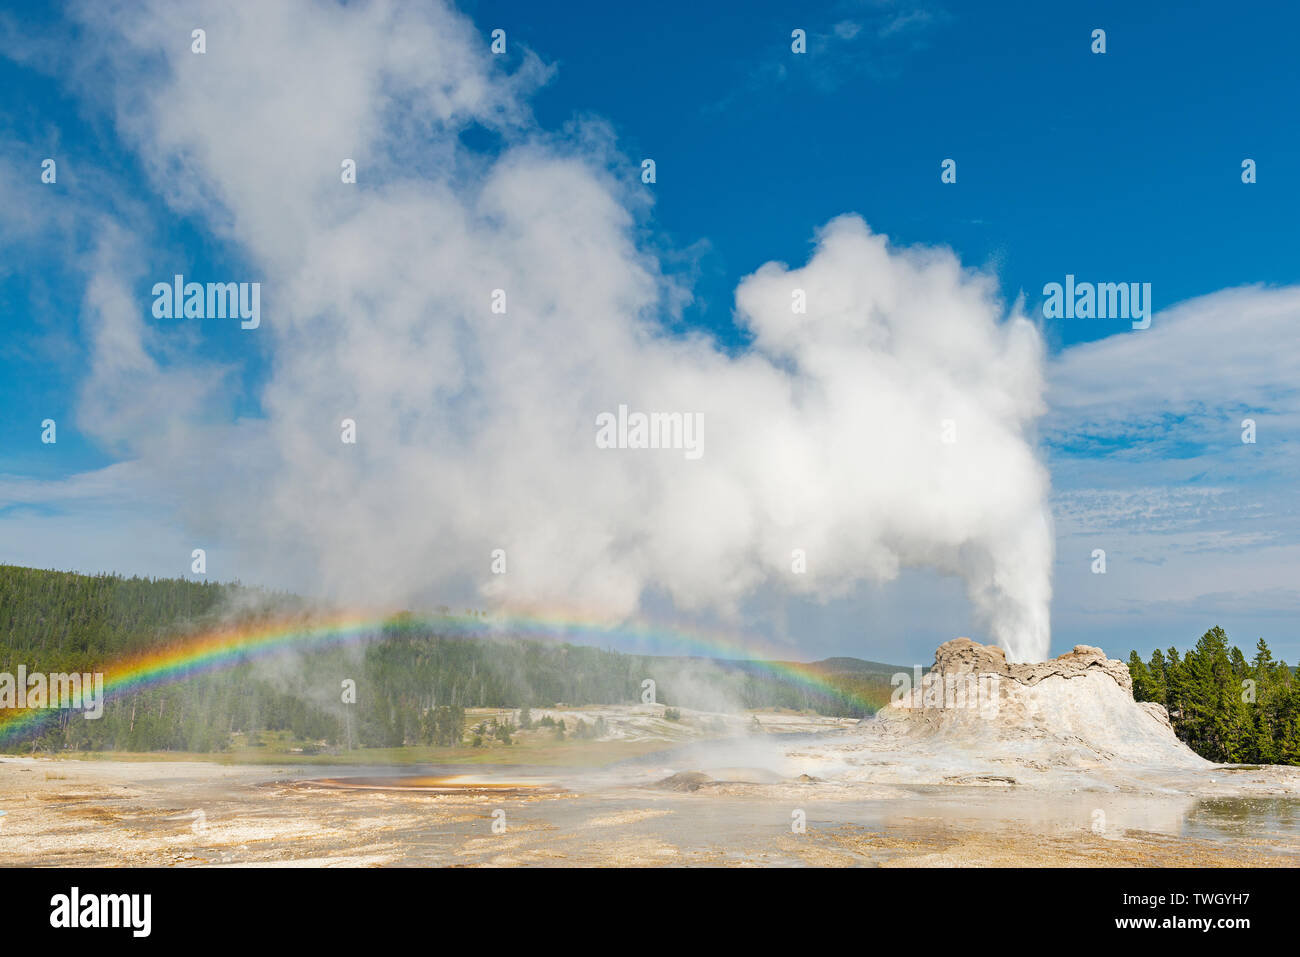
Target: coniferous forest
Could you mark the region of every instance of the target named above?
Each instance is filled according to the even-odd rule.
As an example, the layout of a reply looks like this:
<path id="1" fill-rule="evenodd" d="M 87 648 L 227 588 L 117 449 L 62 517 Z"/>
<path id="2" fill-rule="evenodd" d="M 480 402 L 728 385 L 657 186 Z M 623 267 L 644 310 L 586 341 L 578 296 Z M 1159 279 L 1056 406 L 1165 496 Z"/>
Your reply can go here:
<path id="1" fill-rule="evenodd" d="M 1291 667 L 1274 659 L 1263 637 L 1257 640 L 1254 656 L 1248 661 L 1237 646 L 1229 646 L 1227 634 L 1217 626 L 1206 632 L 1191 650 L 1181 655 L 1173 646 L 1166 652 L 1155 650 L 1149 662 L 1143 662 L 1135 650 L 1130 654 L 1129 665 L 1136 700 L 1158 702 L 1166 707 L 1177 736 L 1201 756 L 1216 762 L 1255 764 L 1300 764 L 1300 683 Z"/>
<path id="2" fill-rule="evenodd" d="M 102 719 L 87 721 L 78 712 L 60 712 L 28 735 L 0 742 L 2 750 L 223 751 L 238 734 L 246 743 L 264 732 L 285 732 L 307 749 L 460 744 L 467 733 L 465 709 L 637 703 L 645 677 L 655 677 L 658 703 L 712 710 L 723 704 L 747 708 L 780 707 L 840 716 L 863 716 L 890 700 L 892 666 L 842 658 L 805 666 L 820 682 L 799 682 L 751 661 L 656 658 L 561 642 L 441 634 L 406 615 L 396 615 L 365 644 L 288 653 L 275 659 L 247 662 L 109 699 Z M 95 672 L 111 662 L 165 645 L 219 623 L 304 613 L 308 605 L 295 596 L 230 584 L 56 572 L 0 564 L 0 672 Z M 1300 764 L 1300 681 L 1284 662 L 1275 660 L 1261 637 L 1250 660 L 1215 626 L 1187 652 L 1156 650 L 1146 663 L 1134 650 L 1128 659 L 1136 699 L 1164 704 L 1179 738 L 1204 757 L 1222 762 Z M 339 688 L 345 679 L 356 682 L 356 706 L 344 706 Z"/>
<path id="3" fill-rule="evenodd" d="M 889 666 L 838 658 L 813 666 L 832 687 L 785 680 L 750 662 L 724 662 L 641 656 L 586 646 L 536 640 L 475 638 L 441 633 L 406 615 L 396 615 L 363 645 L 290 652 L 272 659 L 250 661 L 109 699 L 101 719 L 89 720 L 74 711 L 59 712 L 32 733 L 0 743 L 2 750 L 223 751 L 235 739 L 255 743 L 262 732 L 286 732 L 306 750 L 460 744 L 466 734 L 465 708 L 639 703 L 645 677 L 656 679 L 658 703 L 711 710 L 723 703 L 742 708 L 776 707 L 858 717 L 889 700 Z M 15 674 L 20 664 L 30 672 L 95 672 L 113 661 L 172 643 L 220 623 L 306 613 L 306 603 L 296 597 L 233 584 L 66 573 L 0 565 L 0 673 Z M 356 682 L 355 705 L 343 703 L 342 682 Z"/>

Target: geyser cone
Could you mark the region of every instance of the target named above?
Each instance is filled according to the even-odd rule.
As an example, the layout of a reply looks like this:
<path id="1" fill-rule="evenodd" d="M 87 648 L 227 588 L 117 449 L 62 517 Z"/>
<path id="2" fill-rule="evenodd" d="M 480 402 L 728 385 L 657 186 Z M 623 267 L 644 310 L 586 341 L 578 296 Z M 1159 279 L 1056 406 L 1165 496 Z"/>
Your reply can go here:
<path id="1" fill-rule="evenodd" d="M 1049 661 L 1017 664 L 1008 662 L 1004 650 L 959 637 L 938 647 L 934 665 L 920 684 L 882 710 L 880 717 L 884 722 L 902 722 L 908 734 L 933 738 L 987 757 L 1039 762 L 1048 766 L 1081 766 L 1130 761 L 1142 765 L 1184 768 L 1208 764 L 1177 739 L 1162 706 L 1134 701 L 1128 667 L 1121 661 L 1108 658 L 1100 648 L 1078 644 L 1072 651 Z"/>

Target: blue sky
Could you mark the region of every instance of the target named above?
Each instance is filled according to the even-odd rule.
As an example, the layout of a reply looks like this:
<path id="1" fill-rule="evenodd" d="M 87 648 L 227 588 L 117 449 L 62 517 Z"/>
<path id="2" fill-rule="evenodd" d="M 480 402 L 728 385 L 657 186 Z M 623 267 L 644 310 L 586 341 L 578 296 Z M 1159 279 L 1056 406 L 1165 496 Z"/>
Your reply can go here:
<path id="1" fill-rule="evenodd" d="M 626 151 L 658 161 L 655 225 L 680 246 L 706 239 L 693 319 L 728 336 L 731 294 L 740 278 L 768 259 L 803 260 L 814 227 L 849 209 L 898 241 L 951 244 L 969 265 L 993 264 L 1009 296 L 1023 289 L 1032 303 L 1065 274 L 1150 280 L 1162 305 L 1248 282 L 1294 283 L 1300 271 L 1291 241 L 1300 201 L 1289 172 L 1300 158 L 1300 134 L 1280 113 L 1295 87 L 1288 36 L 1298 22 L 1295 11 L 1276 4 L 1273 16 L 1232 16 L 1217 4 L 1052 3 L 818 5 L 795 17 L 788 4 L 759 2 L 726 14 L 697 4 L 665 4 L 622 24 L 578 3 L 561 13 L 529 4 L 483 4 L 470 8 L 477 24 L 513 23 L 559 71 L 535 103 L 543 124 L 556 128 L 579 110 L 611 119 Z M 1118 323 L 1061 323 L 1049 330 L 1058 347 L 1115 332 Z M 798 22 L 812 38 L 806 58 L 787 57 L 790 25 Z M 1241 189 L 1240 162 L 1254 157 L 1264 169 L 1254 190 Z M 939 162 L 958 159 L 958 189 L 939 183 Z M 1091 30 L 1107 29 L 1107 54 L 1090 53 Z M 850 39 L 837 37 L 836 24 L 858 25 Z"/>
<path id="2" fill-rule="evenodd" d="M 611 140 L 607 170 L 631 210 L 637 242 L 688 303 L 662 320 L 680 337 L 701 330 L 732 356 L 749 349 L 753 332 L 734 320 L 736 287 L 765 262 L 806 263 L 819 227 L 852 212 L 897 245 L 949 246 L 964 265 L 993 275 L 1007 304 L 1023 293 L 1027 314 L 1041 319 L 1042 286 L 1072 273 L 1081 280 L 1150 282 L 1160 337 L 1130 330 L 1125 319 L 1044 320 L 1049 408 L 1035 435 L 1051 474 L 1056 531 L 1054 653 L 1084 641 L 1112 651 L 1189 643 L 1215 623 L 1246 647 L 1262 634 L 1291 662 L 1300 656 L 1297 591 L 1283 579 L 1298 546 L 1292 441 L 1300 431 L 1290 356 L 1300 195 L 1300 130 L 1293 121 L 1295 9 L 1278 3 L 1242 15 L 1223 4 L 1032 3 L 968 4 L 876 0 L 803 6 L 666 4 L 617 10 L 594 4 L 477 3 L 463 6 L 465 37 L 507 29 L 510 52 L 483 65 L 485 78 L 520 76 L 527 118 L 496 124 L 494 107 L 455 118 L 456 155 L 466 177 L 531 136 L 571 148 L 593 129 Z M 0 21 L 0 165 L 6 223 L 0 225 L 0 560 L 125 573 L 182 574 L 194 530 L 213 538 L 205 507 L 179 516 L 152 509 L 157 469 L 144 466 L 152 451 L 113 404 L 132 377 L 101 396 L 103 346 L 86 306 L 108 220 L 124 231 L 122 282 L 148 321 L 149 287 L 161 276 L 260 276 L 276 258 L 223 212 L 219 175 L 188 192 L 188 163 L 212 162 L 140 93 L 166 70 L 162 55 L 123 66 L 98 46 L 116 31 L 155 43 L 159 27 L 84 5 L 46 11 L 8 3 Z M 777 617 L 796 622 L 806 654 L 923 660 L 939 635 L 971 626 L 960 588 L 927 572 L 907 572 L 897 584 L 814 602 L 796 598 Z M 266 387 L 283 366 L 283 346 L 228 325 L 194 324 L 149 342 L 153 371 L 173 386 L 201 367 L 221 379 L 186 420 L 218 431 L 273 419 Z M 215 577 L 262 581 L 269 575 L 231 550 Z M 1242 446 L 1239 421 L 1249 415 L 1262 422 L 1260 446 Z M 1092 548 L 1106 548 L 1112 564 L 1104 578 L 1089 571 Z M 39 422 L 59 421 L 58 446 L 39 444 Z M 58 184 L 40 184 L 40 161 L 58 158 Z M 639 160 L 656 160 L 657 183 L 641 186 Z M 792 29 L 807 30 L 808 54 L 790 54 Z M 940 183 L 942 159 L 957 160 L 957 184 Z M 1257 161 L 1258 183 L 1241 183 L 1242 159 Z M 274 316 L 280 291 L 267 281 L 263 309 Z M 1094 28 L 1106 30 L 1106 54 L 1089 51 Z M 1255 289 L 1247 301 L 1213 295 L 1242 286 Z M 1261 326 L 1229 326 L 1258 306 Z M 880 645 L 863 647 L 863 619 Z M 212 18 L 199 4 L 184 23 Z M 88 78 L 86 64 L 117 66 Z M 1161 312 L 1195 300 L 1168 320 Z"/>

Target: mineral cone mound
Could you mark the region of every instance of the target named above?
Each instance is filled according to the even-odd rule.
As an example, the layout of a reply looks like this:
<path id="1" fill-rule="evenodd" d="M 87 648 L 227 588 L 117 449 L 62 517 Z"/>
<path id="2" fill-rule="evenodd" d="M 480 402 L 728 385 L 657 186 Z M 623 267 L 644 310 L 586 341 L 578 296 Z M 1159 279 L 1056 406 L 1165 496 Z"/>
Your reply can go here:
<path id="1" fill-rule="evenodd" d="M 804 746 L 786 753 L 791 769 L 845 785 L 915 786 L 958 785 L 1026 788 L 1059 793 L 1115 790 L 1204 796 L 1253 795 L 1294 795 L 1300 792 L 1300 768 L 1217 765 L 1196 755 L 1176 737 L 1163 706 L 1134 701 L 1127 666 L 1095 647 L 1081 645 L 1051 661 L 1019 664 L 1008 662 L 1002 650 L 959 637 L 938 647 L 934 664 L 915 687 L 897 688 L 892 703 L 851 731 L 823 744 Z"/>
<path id="2" fill-rule="evenodd" d="M 1128 667 L 1095 647 L 1081 645 L 1049 662 L 1009 664 L 1002 649 L 959 637 L 938 647 L 934 665 L 919 684 L 880 712 L 880 722 L 907 736 L 967 747 L 986 757 L 1047 764 L 1083 766 L 1116 762 L 1173 768 L 1205 767 L 1209 764 L 1177 739 L 1162 705 L 1135 702 Z"/>

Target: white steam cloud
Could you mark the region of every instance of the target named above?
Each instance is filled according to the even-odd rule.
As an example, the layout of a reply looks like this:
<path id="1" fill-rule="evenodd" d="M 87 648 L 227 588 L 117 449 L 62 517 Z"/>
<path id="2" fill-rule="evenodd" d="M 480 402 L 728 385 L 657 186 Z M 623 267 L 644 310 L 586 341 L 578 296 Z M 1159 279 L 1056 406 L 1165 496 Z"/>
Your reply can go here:
<path id="1" fill-rule="evenodd" d="M 83 423 L 131 451 L 175 496 L 190 522 L 239 550 L 246 566 L 290 565 L 332 595 L 371 602 L 408 601 L 462 586 L 499 605 L 580 608 L 616 619 L 635 613 L 649 591 L 669 595 L 677 607 L 726 613 L 761 586 L 828 598 L 919 565 L 960 576 L 986 629 L 1018 660 L 1047 656 L 1052 553 L 1047 474 L 1034 453 L 1032 428 L 1043 410 L 1043 346 L 1034 324 L 999 300 L 993 279 L 966 269 L 945 249 L 893 249 L 854 215 L 827 223 L 802 269 L 767 263 L 736 290 L 737 318 L 753 336 L 744 351 L 730 355 L 705 338 L 665 333 L 685 297 L 638 239 L 645 206 L 636 163 L 617 155 L 602 124 L 582 121 L 559 138 L 536 128 L 526 98 L 548 73 L 532 55 L 511 75 L 490 57 L 487 39 L 459 14 L 430 3 L 295 3 L 83 6 L 78 15 L 98 45 L 76 67 L 88 96 L 108 83 L 119 127 L 166 200 L 246 256 L 246 275 L 201 276 L 180 260 L 157 277 L 132 264 L 120 237 L 103 253 L 86 303 L 95 318 L 94 371 L 83 396 Z M 233 340 L 268 362 L 256 417 L 206 426 L 203 411 L 239 390 L 227 367 L 159 357 L 185 322 L 154 321 L 141 291 L 174 271 L 198 280 L 262 282 L 262 328 Z M 596 447 L 596 417 L 619 409 L 703 414 L 703 455 Z M 501 140 L 490 156 L 467 149 L 460 134 L 476 123 Z M 186 38 L 196 24 L 207 29 L 207 54 L 191 54 Z M 358 184 L 339 182 L 344 158 L 357 160 Z M 357 421 L 357 444 L 339 441 L 343 418 Z M 492 575 L 490 553 L 504 548 L 508 574 Z M 506 292 L 506 314 L 489 311 L 494 289 Z M 793 550 L 805 551 L 807 573 L 792 573 Z M 806 314 L 792 310 L 795 289 L 806 294 Z"/>

